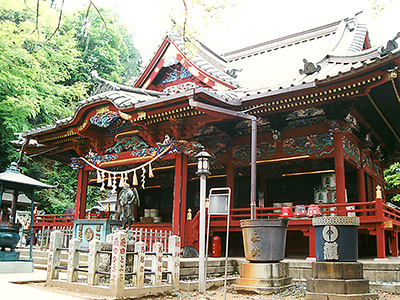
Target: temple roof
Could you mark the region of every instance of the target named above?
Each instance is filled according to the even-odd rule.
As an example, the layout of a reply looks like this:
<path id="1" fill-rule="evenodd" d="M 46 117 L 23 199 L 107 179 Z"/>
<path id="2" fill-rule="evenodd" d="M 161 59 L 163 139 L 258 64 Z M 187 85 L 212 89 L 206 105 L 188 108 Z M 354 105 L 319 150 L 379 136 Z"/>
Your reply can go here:
<path id="1" fill-rule="evenodd" d="M 229 63 L 231 68 L 242 70 L 236 74 L 238 75 L 237 79 L 249 90 L 267 89 L 272 90 L 284 88 L 304 82 L 310 82 L 315 79 L 305 74 L 300 74 L 298 71 L 304 67 L 303 59 L 316 65 L 320 65 L 325 60 L 326 56 L 335 55 L 350 55 L 362 51 L 367 34 L 366 26 L 362 24 L 358 24 L 355 17 L 354 17 L 284 37 L 249 47 L 226 53 L 222 55 Z M 325 71 L 321 68 L 322 74 L 318 74 L 319 78 L 325 78 Z"/>
<path id="2" fill-rule="evenodd" d="M 166 36 L 142 73 L 132 86 L 111 82 L 92 74 L 99 85 L 95 91 L 96 94 L 82 101 L 73 116 L 42 127 L 25 132 L 22 136 L 33 136 L 56 130 L 61 126 L 71 124 L 80 118 L 79 111 L 103 102 L 109 102 L 122 111 L 145 110 L 153 105 L 162 105 L 183 97 L 198 93 L 206 93 L 221 105 L 229 105 L 237 107 L 248 105 L 253 101 L 273 96 L 302 91 L 325 84 L 333 83 L 381 66 L 385 63 L 391 63 L 400 56 L 400 51 L 395 47 L 388 51 L 381 47 L 369 48 L 368 32 L 366 26 L 358 23 L 355 16 L 305 31 L 219 55 L 197 40 L 192 41 L 192 53 L 187 53 L 181 36 L 171 33 Z M 150 85 L 157 77 L 159 70 L 177 62 L 180 63 L 199 80 L 203 82 L 213 82 L 214 85 L 192 88 L 186 91 L 173 93 L 151 90 Z M 381 70 L 387 72 L 388 65 Z"/>

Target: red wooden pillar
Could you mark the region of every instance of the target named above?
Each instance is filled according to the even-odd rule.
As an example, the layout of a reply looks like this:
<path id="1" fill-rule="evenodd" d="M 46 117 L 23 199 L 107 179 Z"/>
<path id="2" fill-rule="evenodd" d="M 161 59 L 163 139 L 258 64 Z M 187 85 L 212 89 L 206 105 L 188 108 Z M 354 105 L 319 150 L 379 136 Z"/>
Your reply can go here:
<path id="1" fill-rule="evenodd" d="M 185 235 L 186 212 L 186 204 L 187 182 L 187 155 L 181 153 L 177 153 L 175 157 L 175 169 L 174 188 L 173 211 L 172 230 L 173 234 L 181 237 L 182 245 L 185 245 L 185 240 L 184 233 Z"/>
<path id="2" fill-rule="evenodd" d="M 303 235 L 308 237 L 309 239 L 309 253 L 308 257 L 310 258 L 314 258 L 316 257 L 315 238 L 315 230 L 314 226 L 310 225 L 308 226 L 308 230 L 301 230 L 303 231 Z"/>
<path id="3" fill-rule="evenodd" d="M 385 232 L 383 218 L 383 202 L 382 198 L 376 198 L 375 202 L 376 204 L 376 216 L 377 220 L 376 229 L 376 239 L 377 253 L 377 257 L 378 259 L 382 259 L 386 257 L 385 252 Z"/>
<path id="4" fill-rule="evenodd" d="M 336 187 L 337 204 L 346 203 L 345 179 L 344 156 L 343 141 L 343 137 L 341 132 L 334 132 L 334 159 L 335 165 Z M 338 216 L 346 216 L 346 211 L 344 207 L 338 207 Z"/>
<path id="5" fill-rule="evenodd" d="M 392 257 L 398 257 L 399 253 L 398 240 L 398 233 L 397 231 L 393 231 L 390 236 L 391 246 Z"/>
<path id="6" fill-rule="evenodd" d="M 77 190 L 75 202 L 75 217 L 74 215 L 75 220 L 78 219 L 84 219 L 85 217 L 86 203 L 87 194 L 88 176 L 88 171 L 85 171 L 84 168 L 79 168 Z"/>
<path id="7" fill-rule="evenodd" d="M 226 166 L 227 177 L 226 181 L 227 187 L 230 187 L 231 189 L 231 198 L 230 207 L 231 209 L 234 208 L 234 201 L 233 196 L 234 198 L 234 192 L 235 170 L 234 165 L 232 162 L 232 149 L 231 149 L 227 151 L 227 168 Z"/>

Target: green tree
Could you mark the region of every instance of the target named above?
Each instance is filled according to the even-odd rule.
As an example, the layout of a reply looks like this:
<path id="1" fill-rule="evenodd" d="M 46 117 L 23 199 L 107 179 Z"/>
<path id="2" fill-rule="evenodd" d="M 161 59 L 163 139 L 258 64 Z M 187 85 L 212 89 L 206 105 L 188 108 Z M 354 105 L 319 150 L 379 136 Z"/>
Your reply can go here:
<path id="1" fill-rule="evenodd" d="M 134 46 L 132 37 L 126 28 L 120 22 L 119 16 L 109 10 L 99 8 L 99 10 L 92 9 L 88 10 L 81 10 L 65 18 L 65 23 L 61 28 L 60 32 L 74 30 L 77 44 L 77 48 L 80 52 L 81 62 L 79 66 L 79 71 L 76 75 L 75 80 L 90 81 L 90 71 L 96 70 L 101 77 L 118 83 L 127 82 L 131 77 L 139 75 L 139 68 L 142 62 L 139 54 L 137 50 Z"/>
<path id="2" fill-rule="evenodd" d="M 117 16 L 108 11 L 100 10 L 106 22 L 104 26 L 98 14 L 88 15 L 91 25 L 85 37 L 82 30 L 82 12 L 71 15 L 62 14 L 63 25 L 59 26 L 60 11 L 45 1 L 21 0 L 1 0 L 0 5 L 0 149 L 0 167 L 3 172 L 12 161 L 16 161 L 19 155 L 9 142 L 14 139 L 13 132 L 22 132 L 46 124 L 51 124 L 60 119 L 72 115 L 76 106 L 80 100 L 88 96 L 91 78 L 89 72 L 96 69 L 101 77 L 120 82 L 137 75 L 141 60 L 137 51 L 133 45 L 133 41 L 126 28 L 121 25 Z M 69 206 L 74 206 L 77 178 L 76 172 L 69 167 L 42 159 L 34 161 L 26 158 L 22 168 L 25 174 L 51 184 L 59 183 L 57 188 L 37 192 L 36 200 L 47 213 L 61 213 Z M 89 187 L 88 200 L 89 205 L 103 197 L 97 187 Z"/>
<path id="3" fill-rule="evenodd" d="M 49 7 L 43 6 L 43 27 L 38 27 L 35 18 L 35 12 L 20 1 L 3 0 L 0 4 L 0 133 L 1 141 L 0 145 L 2 153 L 9 154 L 1 158 L 0 167 L 4 170 L 16 155 L 10 148 L 9 140 L 14 139 L 12 132 L 21 132 L 43 124 L 48 124 L 72 114 L 76 102 L 86 96 L 87 84 L 82 82 L 67 83 L 76 70 L 76 66 L 80 60 L 79 53 L 75 48 L 75 41 L 71 33 L 66 31 L 56 36 L 49 43 L 44 43 L 46 36 L 50 35 L 57 22 L 56 14 L 52 13 Z"/>
<path id="4" fill-rule="evenodd" d="M 399 189 L 400 187 L 400 162 L 395 162 L 397 163 L 392 164 L 389 168 L 384 170 L 384 175 L 386 183 L 386 189 L 388 190 L 395 189 Z M 400 201 L 400 194 L 396 194 L 391 200 L 392 201 Z"/>

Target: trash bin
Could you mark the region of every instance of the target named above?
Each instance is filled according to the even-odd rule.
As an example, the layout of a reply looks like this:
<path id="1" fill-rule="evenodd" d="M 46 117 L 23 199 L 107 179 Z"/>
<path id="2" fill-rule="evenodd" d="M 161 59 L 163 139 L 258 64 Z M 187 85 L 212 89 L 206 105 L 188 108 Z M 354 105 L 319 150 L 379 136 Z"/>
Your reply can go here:
<path id="1" fill-rule="evenodd" d="M 328 261 L 351 262 L 356 262 L 358 259 L 358 227 L 360 222 L 358 217 L 336 216 L 324 216 L 314 218 L 312 223 L 315 228 L 315 239 L 316 261 Z"/>

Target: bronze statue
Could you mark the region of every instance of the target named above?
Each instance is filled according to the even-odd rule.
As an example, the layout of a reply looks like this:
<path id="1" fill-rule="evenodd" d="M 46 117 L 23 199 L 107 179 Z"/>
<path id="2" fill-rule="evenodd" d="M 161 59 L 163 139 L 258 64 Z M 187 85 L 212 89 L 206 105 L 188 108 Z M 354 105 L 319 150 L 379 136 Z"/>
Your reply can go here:
<path id="1" fill-rule="evenodd" d="M 135 187 L 131 191 L 129 184 L 126 183 L 122 189 L 119 194 L 117 206 L 117 211 L 120 215 L 120 219 L 123 223 L 123 228 L 125 228 L 127 224 L 128 225 L 128 229 L 132 223 L 135 222 L 134 213 L 134 205 L 139 205 L 139 196 L 137 191 Z"/>

